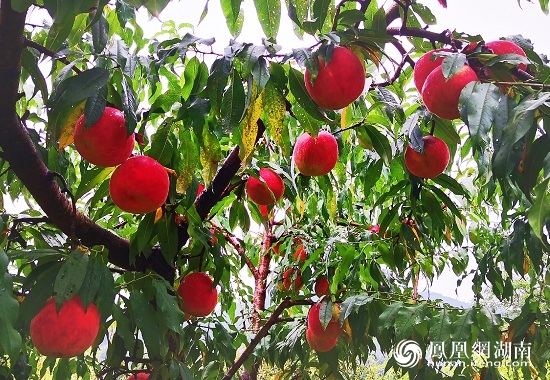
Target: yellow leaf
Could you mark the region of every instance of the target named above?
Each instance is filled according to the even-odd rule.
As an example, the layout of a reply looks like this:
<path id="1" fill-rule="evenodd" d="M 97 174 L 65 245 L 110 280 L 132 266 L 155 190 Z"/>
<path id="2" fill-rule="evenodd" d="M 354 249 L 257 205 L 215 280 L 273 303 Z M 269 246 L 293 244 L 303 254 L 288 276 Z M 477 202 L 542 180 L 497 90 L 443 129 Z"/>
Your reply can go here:
<path id="1" fill-rule="evenodd" d="M 348 104 L 342 111 L 340 123 L 341 130 L 347 128 L 351 126 L 353 122 L 353 113 L 352 106 Z"/>
<path id="2" fill-rule="evenodd" d="M 285 98 L 275 85 L 268 81 L 263 99 L 263 105 L 266 118 L 266 125 L 270 135 L 278 146 L 283 146 L 283 138 L 284 120 L 286 113 L 286 102 Z"/>
<path id="3" fill-rule="evenodd" d="M 162 218 L 163 214 L 163 212 L 162 207 L 160 207 L 156 210 L 155 215 L 154 223 L 156 223 Z"/>
<path id="4" fill-rule="evenodd" d="M 261 115 L 263 108 L 263 100 L 264 90 L 250 103 L 245 116 L 242 122 L 242 130 L 241 135 L 242 145 L 242 149 L 239 156 L 244 163 L 247 160 L 254 150 L 258 129 L 257 123 Z M 252 91 L 254 95 L 257 91 L 255 83 Z M 252 99 L 254 99 L 253 95 Z"/>
<path id="5" fill-rule="evenodd" d="M 529 256 L 525 255 L 524 254 L 523 269 L 523 273 L 524 275 L 528 273 L 531 263 Z"/>
<path id="6" fill-rule="evenodd" d="M 199 152 L 198 147 L 189 130 L 186 130 L 180 133 L 180 137 L 182 141 L 182 145 L 184 148 L 182 151 L 181 166 L 177 169 L 182 171 L 176 182 L 176 191 L 181 194 L 183 194 L 192 182 L 194 172 L 198 166 L 199 158 Z"/>
<path id="7" fill-rule="evenodd" d="M 344 334 L 344 339 L 348 342 L 350 342 L 352 338 L 352 330 L 350 325 L 348 321 L 348 319 L 345 319 L 343 323 L 342 327 Z"/>
<path id="8" fill-rule="evenodd" d="M 215 136 L 206 125 L 203 129 L 203 147 L 201 147 L 200 156 L 200 160 L 202 167 L 202 177 L 205 183 L 208 184 L 212 181 L 218 169 L 218 164 L 223 157 L 218 139 Z"/>
<path id="9" fill-rule="evenodd" d="M 78 120 L 83 113 L 85 108 L 86 100 L 71 107 L 67 115 L 65 120 L 62 125 L 61 133 L 59 139 L 59 143 L 58 152 L 62 151 L 73 142 L 74 136 L 74 131 L 75 125 Z"/>

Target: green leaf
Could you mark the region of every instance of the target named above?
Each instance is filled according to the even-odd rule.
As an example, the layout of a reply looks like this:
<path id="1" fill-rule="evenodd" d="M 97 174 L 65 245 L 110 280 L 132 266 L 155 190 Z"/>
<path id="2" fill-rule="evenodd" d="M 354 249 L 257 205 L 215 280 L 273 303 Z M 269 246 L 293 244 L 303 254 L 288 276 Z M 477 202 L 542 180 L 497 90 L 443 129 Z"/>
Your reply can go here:
<path id="1" fill-rule="evenodd" d="M 15 328 L 19 312 L 19 304 L 13 296 L 13 281 L 11 275 L 7 271 L 8 258 L 3 249 L 0 249 L 0 303 L 3 307 L 0 307 L 0 346 L 9 357 L 13 365 L 22 347 L 22 339 L 19 333 Z"/>
<path id="2" fill-rule="evenodd" d="M 22 13 L 27 11 L 27 9 L 35 2 L 32 0 L 11 0 L 11 5 L 12 9 L 18 12 Z"/>
<path id="3" fill-rule="evenodd" d="M 472 328 L 474 324 L 475 320 L 476 309 L 472 308 L 467 311 L 458 317 L 452 324 L 452 331 L 451 335 L 454 342 L 462 342 L 471 341 L 472 335 Z"/>
<path id="4" fill-rule="evenodd" d="M 180 173 L 176 182 L 176 191 L 182 195 L 192 182 L 194 174 L 199 162 L 199 149 L 196 143 L 192 138 L 190 130 L 183 130 L 181 128 L 179 133 L 182 145 L 186 148 L 182 151 L 180 165 Z"/>
<path id="5" fill-rule="evenodd" d="M 372 125 L 366 124 L 364 128 L 370 139 L 374 148 L 383 160 L 388 167 L 392 158 L 392 150 L 388 138 Z"/>
<path id="6" fill-rule="evenodd" d="M 221 114 L 222 101 L 224 92 L 228 82 L 232 67 L 232 61 L 225 57 L 222 57 L 215 60 L 211 67 L 210 74 L 207 81 L 207 85 L 203 95 L 209 98 L 213 112 L 217 115 Z"/>
<path id="7" fill-rule="evenodd" d="M 488 134 L 496 115 L 500 99 L 502 95 L 499 89 L 493 84 L 489 83 L 471 82 L 462 90 L 459 101 L 459 106 L 461 117 L 469 127 L 470 135 L 474 147 L 479 145 L 487 139 Z"/>
<path id="8" fill-rule="evenodd" d="M 444 342 L 449 340 L 452 332 L 451 325 L 451 320 L 448 309 L 442 309 L 438 315 L 431 319 L 429 331 L 429 335 L 432 342 Z"/>
<path id="9" fill-rule="evenodd" d="M 412 3 L 412 7 L 415 13 L 419 15 L 421 17 L 422 21 L 428 25 L 435 25 L 437 20 L 436 19 L 431 10 L 427 7 L 421 4 L 417 3 Z"/>
<path id="10" fill-rule="evenodd" d="M 313 23 L 318 31 L 323 32 L 324 28 L 325 22 L 330 11 L 334 7 L 334 3 L 330 0 L 315 0 L 312 7 L 313 13 Z"/>
<path id="11" fill-rule="evenodd" d="M 275 142 L 279 146 L 283 147 L 284 145 L 283 137 L 286 127 L 284 122 L 286 113 L 286 100 L 284 96 L 275 84 L 271 80 L 266 86 L 263 100 L 265 105 L 263 105 L 265 116 L 265 122 L 270 136 Z"/>
<path id="12" fill-rule="evenodd" d="M 126 3 L 133 6 L 137 8 L 144 6 L 153 16 L 158 17 L 162 11 L 168 4 L 171 0 L 126 0 Z"/>
<path id="13" fill-rule="evenodd" d="M 457 195 L 461 195 L 465 196 L 469 199 L 469 195 L 464 187 L 453 178 L 444 173 L 443 173 L 438 176 L 432 179 L 433 182 L 452 192 Z"/>
<path id="14" fill-rule="evenodd" d="M 140 330 L 150 358 L 158 358 L 161 354 L 161 348 L 165 339 L 164 335 L 167 330 L 160 326 L 156 318 L 157 312 L 146 297 L 140 292 L 135 291 L 130 294 L 130 305 L 136 324 Z"/>
<path id="15" fill-rule="evenodd" d="M 103 68 L 97 67 L 85 71 L 75 76 L 69 77 L 60 82 L 58 86 L 54 88 L 49 100 L 48 105 L 51 109 L 57 113 L 60 111 L 59 109 L 65 108 L 89 98 L 97 93 L 100 89 L 106 85 L 109 78 L 109 71 Z"/>
<path id="16" fill-rule="evenodd" d="M 281 5 L 280 0 L 254 0 L 257 15 L 263 30 L 264 34 L 269 38 L 273 37 L 274 38 L 277 36 L 280 24 L 281 12 Z"/>
<path id="17" fill-rule="evenodd" d="M 455 216 L 462 220 L 464 216 L 460 211 L 452 200 L 440 189 L 434 186 L 430 185 L 425 185 L 440 199 L 438 200 L 442 201 Z"/>
<path id="18" fill-rule="evenodd" d="M 156 228 L 155 223 L 155 213 L 147 213 L 140 222 L 137 229 L 136 233 L 133 234 L 130 239 L 130 262 L 135 262 L 135 257 L 144 251 L 147 246 L 151 241 L 155 233 Z"/>
<path id="19" fill-rule="evenodd" d="M 548 186 L 550 179 L 547 179 L 536 187 L 535 188 L 535 198 L 534 202 L 529 209 L 527 214 L 529 223 L 537 237 L 542 240 L 546 239 L 543 230 L 550 217 L 550 195 L 548 191 Z"/>
<path id="20" fill-rule="evenodd" d="M 230 85 L 223 95 L 221 113 L 222 121 L 225 129 L 230 132 L 238 126 L 244 114 L 246 98 L 244 87 L 240 76 L 237 70 L 234 69 L 232 73 Z"/>
<path id="21" fill-rule="evenodd" d="M 84 111 L 85 126 L 84 129 L 86 129 L 96 123 L 100 119 L 104 112 L 106 105 L 106 101 L 108 94 L 108 90 L 107 86 L 103 86 L 105 87 L 100 88 L 97 92 L 87 99 Z"/>
<path id="22" fill-rule="evenodd" d="M 539 0 L 539 3 L 542 11 L 547 15 L 549 14 L 549 0 Z"/>
<path id="23" fill-rule="evenodd" d="M 244 18 L 240 8 L 241 6 L 242 0 L 221 0 L 222 10 L 226 20 L 226 23 L 230 32 L 233 37 L 237 37 L 240 33 L 242 29 Z"/>
<path id="24" fill-rule="evenodd" d="M 80 289 L 86 276 L 89 259 L 88 254 L 79 249 L 75 249 L 69 254 L 67 259 L 62 265 L 56 277 L 54 284 L 54 291 L 57 305 L 59 306 L 64 302 L 72 298 Z"/>
<path id="25" fill-rule="evenodd" d="M 124 113 L 126 124 L 126 128 L 128 136 L 134 132 L 137 125 L 137 118 L 136 114 L 137 104 L 135 98 L 135 94 L 130 81 L 123 74 L 122 83 L 122 101 Z"/>
<path id="26" fill-rule="evenodd" d="M 548 134 L 544 134 L 544 135 L 536 139 L 531 146 L 523 162 L 523 179 L 521 186 L 525 194 L 530 194 L 531 191 L 535 186 L 539 177 L 539 173 L 543 169 L 545 160 L 550 153 L 550 138 Z"/>
<path id="27" fill-rule="evenodd" d="M 450 54 L 446 56 L 442 62 L 442 71 L 443 75 L 447 80 L 462 69 L 466 63 L 466 56 L 461 53 L 456 54 Z"/>
<path id="28" fill-rule="evenodd" d="M 174 216 L 172 213 L 165 213 L 161 219 L 157 223 L 158 233 L 158 237 L 163 257 L 164 257 L 167 263 L 173 263 L 178 250 L 178 236 L 177 227 L 175 223 Z"/>
<path id="29" fill-rule="evenodd" d="M 104 267 L 103 263 L 96 259 L 91 259 L 88 264 L 86 273 L 80 289 L 78 293 L 81 299 L 82 303 L 85 308 L 94 300 L 100 288 L 102 278 L 104 271 L 103 267 Z"/>
<path id="30" fill-rule="evenodd" d="M 75 193 L 75 197 L 77 200 L 86 194 L 100 184 L 115 170 L 115 167 L 104 168 L 100 167 L 92 167 L 94 168 L 89 168 L 82 172 L 82 176 L 79 184 L 77 189 Z"/>
<path id="31" fill-rule="evenodd" d="M 94 52 L 99 55 L 106 47 L 108 41 L 109 29 L 109 24 L 103 15 L 101 15 L 98 20 L 98 22 L 93 23 L 91 27 L 92 31 L 92 40 Z M 96 12 L 94 12 L 89 15 L 91 21 L 94 17 Z"/>
<path id="32" fill-rule="evenodd" d="M 52 51 L 56 52 L 60 49 L 62 45 L 67 39 L 71 33 L 75 19 L 75 14 L 71 17 L 67 17 L 60 20 L 56 18 L 56 21 L 51 25 L 45 45 L 45 47 Z"/>
<path id="33" fill-rule="evenodd" d="M 331 122 L 310 97 L 305 87 L 304 74 L 294 68 L 290 68 L 288 76 L 289 78 L 289 86 L 290 90 L 294 96 L 299 105 L 310 115 L 314 118 L 320 121 Z"/>
<path id="34" fill-rule="evenodd" d="M 319 311 L 319 319 L 322 326 L 324 330 L 326 329 L 328 325 L 331 321 L 333 316 L 333 305 L 331 301 L 329 300 L 325 300 L 320 304 Z"/>
<path id="35" fill-rule="evenodd" d="M 177 333 L 181 332 L 182 330 L 181 326 L 184 320 L 183 312 L 180 310 L 175 296 L 168 293 L 173 289 L 168 286 L 166 282 L 155 278 L 153 281 L 153 286 L 155 290 L 155 298 L 157 305 L 160 310 L 160 316 L 166 327 Z"/>
<path id="36" fill-rule="evenodd" d="M 171 137 L 174 126 L 174 122 L 172 118 L 166 118 L 162 123 L 155 132 L 152 137 L 151 145 L 151 149 L 147 151 L 147 155 L 155 159 L 163 165 L 168 166 L 170 165 L 172 156 L 174 152 L 174 146 L 172 142 Z"/>
<path id="37" fill-rule="evenodd" d="M 35 87 L 35 91 L 33 95 L 38 91 L 40 91 L 43 100 L 47 103 L 48 95 L 48 90 L 45 78 L 38 66 L 38 62 L 34 55 L 29 48 L 22 50 L 21 60 L 22 68 L 29 73 L 33 81 Z"/>
<path id="38" fill-rule="evenodd" d="M 398 310 L 394 323 L 396 335 L 396 341 L 408 339 L 413 335 L 415 326 L 421 321 L 422 321 L 425 315 L 428 306 L 424 302 L 415 306 L 406 306 Z"/>
<path id="39" fill-rule="evenodd" d="M 386 330 L 393 329 L 394 327 L 395 320 L 399 312 L 404 306 L 402 302 L 396 302 L 387 306 L 379 317 L 379 326 L 382 330 Z"/>
<path id="40" fill-rule="evenodd" d="M 101 316 L 103 320 L 106 320 L 108 316 L 110 316 L 113 309 L 115 298 L 117 291 L 114 280 L 113 275 L 109 269 L 109 267 L 105 265 L 101 265 L 102 271 L 101 279 L 95 303 Z"/>
<path id="41" fill-rule="evenodd" d="M 206 125 L 203 129 L 203 145 L 200 150 L 200 160 L 202 167 L 202 172 L 201 170 L 202 177 L 205 183 L 211 183 L 218 170 L 218 164 L 223 158 L 221 147 L 219 140 L 209 128 Z"/>
<path id="42" fill-rule="evenodd" d="M 355 311 L 361 306 L 371 302 L 373 299 L 373 297 L 366 294 L 359 294 L 361 295 L 356 295 L 346 298 L 340 305 L 341 307 L 339 321 L 342 326 L 345 320 L 349 317 L 351 313 Z"/>
<path id="43" fill-rule="evenodd" d="M 197 57 L 192 57 L 187 63 L 185 67 L 184 74 L 184 86 L 183 84 L 181 95 L 183 99 L 188 99 L 190 95 L 199 93 L 203 89 L 207 82 L 208 74 L 208 67 L 204 62 L 200 62 Z"/>

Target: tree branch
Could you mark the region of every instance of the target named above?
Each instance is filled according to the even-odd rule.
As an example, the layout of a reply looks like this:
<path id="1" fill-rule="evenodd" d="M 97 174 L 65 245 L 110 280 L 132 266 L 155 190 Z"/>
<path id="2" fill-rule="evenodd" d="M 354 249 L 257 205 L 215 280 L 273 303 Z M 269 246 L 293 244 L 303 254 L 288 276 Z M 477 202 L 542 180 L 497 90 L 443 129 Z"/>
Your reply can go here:
<path id="1" fill-rule="evenodd" d="M 314 301 L 308 300 L 291 300 L 290 297 L 286 297 L 277 307 L 266 322 L 256 334 L 242 354 L 233 364 L 229 370 L 223 376 L 222 380 L 228 380 L 232 378 L 252 353 L 257 345 L 259 344 L 264 337 L 268 335 L 269 329 L 278 321 L 280 316 L 284 310 L 290 307 L 298 305 L 312 305 Z"/>
<path id="2" fill-rule="evenodd" d="M 70 65 L 71 63 L 67 58 L 63 57 L 56 57 L 56 53 L 50 50 L 44 46 L 26 38 L 24 40 L 24 45 L 28 47 L 36 49 L 39 52 L 45 55 L 53 58 L 65 64 L 66 65 Z M 78 74 L 82 73 L 82 70 L 81 70 L 73 65 L 71 68 L 74 71 Z"/>
<path id="3" fill-rule="evenodd" d="M 219 226 L 214 226 L 217 230 L 221 232 L 229 243 L 245 261 L 245 262 L 252 274 L 254 278 L 258 278 L 258 271 L 246 253 L 243 247 L 236 237 L 225 230 Z"/>
<path id="4" fill-rule="evenodd" d="M 415 37 L 423 38 L 433 42 L 439 42 L 447 44 L 452 44 L 453 40 L 447 33 L 446 31 L 439 33 L 434 32 L 423 29 L 415 28 L 409 28 L 404 26 L 402 27 L 387 27 L 387 34 L 392 35 Z"/>

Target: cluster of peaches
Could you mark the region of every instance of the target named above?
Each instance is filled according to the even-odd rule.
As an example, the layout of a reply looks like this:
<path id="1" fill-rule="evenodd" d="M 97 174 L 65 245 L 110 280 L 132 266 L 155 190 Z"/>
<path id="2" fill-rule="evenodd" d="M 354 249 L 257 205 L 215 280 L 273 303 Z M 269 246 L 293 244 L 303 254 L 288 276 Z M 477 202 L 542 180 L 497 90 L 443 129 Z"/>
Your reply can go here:
<path id="1" fill-rule="evenodd" d="M 156 160 L 147 156 L 131 156 L 135 142 L 134 134 L 127 135 L 123 112 L 107 106 L 102 116 L 95 124 L 86 128 L 83 115 L 76 124 L 74 134 L 74 146 L 81 156 L 92 164 L 103 167 L 117 166 L 110 180 L 109 191 L 114 204 L 124 211 L 136 214 L 148 213 L 156 210 L 164 204 L 168 195 L 170 183 L 167 170 Z M 100 315 L 94 303 L 85 308 L 77 295 L 58 308 L 52 297 L 31 322 L 30 330 L 33 343 L 39 352 L 47 356 L 64 358 L 80 355 L 94 343 L 99 331 Z M 338 110 L 352 103 L 362 94 L 365 84 L 365 70 L 362 62 L 352 50 L 342 47 L 335 47 L 328 64 L 320 56 L 318 73 L 311 75 L 307 69 L 305 75 L 306 90 L 314 101 L 325 109 Z M 414 70 L 414 82 L 428 110 L 441 118 L 451 120 L 459 117 L 458 102 L 461 91 L 468 83 L 479 80 L 474 70 L 466 64 L 451 77 L 445 78 L 442 68 L 444 57 L 450 50 L 438 49 L 429 52 L 419 59 Z M 338 159 L 338 146 L 333 134 L 321 130 L 316 138 L 306 133 L 298 137 L 293 150 L 293 160 L 299 172 L 306 176 L 324 176 L 333 169 Z M 213 279 L 203 272 L 194 272 L 184 277 L 177 290 L 182 302 L 180 306 L 186 317 L 201 317 L 209 315 L 215 308 L 218 301 L 218 295 Z M 329 287 L 326 277 L 319 277 L 314 290 L 322 300 L 310 308 L 305 340 L 317 351 L 329 351 L 334 347 L 342 330 L 339 320 L 339 305 L 332 305 L 333 319 L 324 327 L 319 314 Z M 433 178 L 442 173 L 448 165 L 450 156 L 448 147 L 442 140 L 433 136 L 424 136 L 422 153 L 407 146 L 404 159 L 407 170 L 420 178 Z M 281 199 L 285 189 L 284 180 L 271 168 L 260 168 L 258 177 L 250 176 L 246 184 L 247 196 L 264 210 Z M 484 44 L 495 55 L 511 53 L 525 56 L 524 51 L 514 43 L 507 41 L 495 41 Z M 284 273 L 282 284 L 288 290 L 299 291 L 303 284 L 299 273 L 293 267 Z M 302 262 L 307 258 L 303 245 L 299 245 L 294 257 Z M 135 373 L 128 380 L 143 380 L 150 376 L 146 373 Z"/>

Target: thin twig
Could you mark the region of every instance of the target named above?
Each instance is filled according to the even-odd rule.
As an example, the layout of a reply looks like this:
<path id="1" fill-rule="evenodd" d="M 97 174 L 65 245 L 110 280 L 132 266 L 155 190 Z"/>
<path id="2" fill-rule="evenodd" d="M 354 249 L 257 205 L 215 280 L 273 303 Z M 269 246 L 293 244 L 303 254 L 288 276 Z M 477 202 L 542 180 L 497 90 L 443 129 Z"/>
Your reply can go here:
<path id="1" fill-rule="evenodd" d="M 70 65 L 72 63 L 67 58 L 63 57 L 57 57 L 55 52 L 36 42 L 25 38 L 24 41 L 24 45 L 35 49 L 41 53 L 45 55 L 53 58 L 61 62 L 66 65 Z M 74 71 L 78 74 L 82 73 L 82 70 L 79 69 L 73 65 L 71 68 Z"/>

